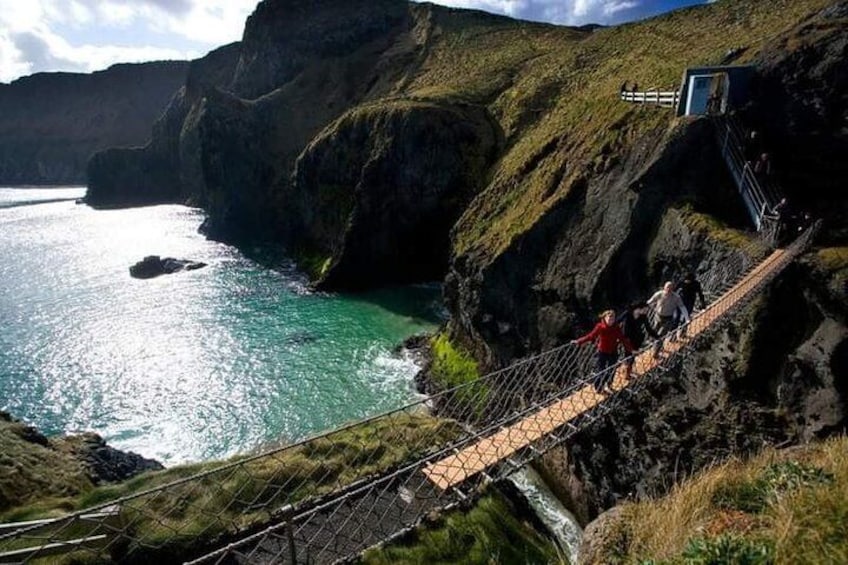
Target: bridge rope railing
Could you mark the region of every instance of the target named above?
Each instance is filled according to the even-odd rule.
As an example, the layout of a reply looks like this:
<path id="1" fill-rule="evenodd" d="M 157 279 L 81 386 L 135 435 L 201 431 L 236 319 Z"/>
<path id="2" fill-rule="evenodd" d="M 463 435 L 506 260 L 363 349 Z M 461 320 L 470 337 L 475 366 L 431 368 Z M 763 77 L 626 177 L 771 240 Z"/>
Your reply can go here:
<path id="1" fill-rule="evenodd" d="M 746 147 L 748 134 L 734 114 L 726 114 L 712 117 L 715 127 L 716 137 L 723 158 L 730 171 L 745 205 L 758 231 L 765 231 L 769 237 L 775 238 L 777 226 L 770 213 L 782 196 L 782 191 L 776 182 L 765 174 L 757 174 L 746 153 Z"/>
<path id="2" fill-rule="evenodd" d="M 33 561 L 52 554 L 54 548 L 68 542 L 75 556 L 110 556 L 114 561 L 153 560 L 162 558 L 210 562 L 230 560 L 300 562 L 326 562 L 344 558 L 414 527 L 433 510 L 449 508 L 476 493 L 475 482 L 498 476 L 568 436 L 559 427 L 518 448 L 509 456 L 475 474 L 472 480 L 443 490 L 422 471 L 492 435 L 520 423 L 536 413 L 566 399 L 584 403 L 583 410 L 563 427 L 570 433 L 614 408 L 619 391 L 610 397 L 581 399 L 580 393 L 604 375 L 593 374 L 592 348 L 566 345 L 529 358 L 465 384 L 435 394 L 394 411 L 348 425 L 313 438 L 248 457 L 242 457 L 208 471 L 195 473 L 189 468 L 150 474 L 138 480 L 150 488 L 122 496 L 120 487 L 102 503 L 55 520 L 49 525 L 27 525 L 0 535 L 0 560 Z M 744 247 L 727 250 L 724 262 L 702 281 L 707 296 L 720 297 L 758 264 L 771 249 L 762 240 L 752 237 Z M 119 508 L 119 518 L 81 524 L 80 518 L 108 508 Z M 672 350 L 668 360 L 649 371 L 665 371 L 677 352 Z M 637 379 L 635 387 L 649 379 Z"/>

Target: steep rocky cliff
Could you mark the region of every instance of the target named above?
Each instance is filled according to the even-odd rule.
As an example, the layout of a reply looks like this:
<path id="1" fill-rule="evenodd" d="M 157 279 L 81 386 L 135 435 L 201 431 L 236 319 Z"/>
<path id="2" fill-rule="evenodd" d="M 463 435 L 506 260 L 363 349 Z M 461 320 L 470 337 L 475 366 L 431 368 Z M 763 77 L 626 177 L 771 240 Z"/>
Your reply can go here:
<path id="1" fill-rule="evenodd" d="M 631 401 L 630 407 L 579 435 L 549 466 L 587 519 L 622 496 L 664 488 L 678 472 L 763 442 L 794 441 L 845 427 L 846 315 L 845 198 L 828 192 L 845 167 L 845 73 L 846 2 L 745 0 L 711 3 L 637 23 L 610 28 L 571 29 L 523 22 L 423 4 L 264 0 L 248 21 L 244 41 L 211 80 L 180 92 L 145 150 L 102 153 L 90 162 L 91 204 L 193 200 L 208 210 L 207 234 L 235 242 L 257 241 L 289 249 L 325 288 L 351 288 L 445 276 L 450 339 L 471 352 L 486 370 L 574 338 L 602 309 L 645 297 L 666 279 L 688 270 L 709 273 L 749 225 L 715 147 L 710 121 L 675 117 L 664 109 L 631 105 L 616 99 L 620 83 L 635 80 L 646 89 L 676 87 L 686 66 L 719 64 L 732 52 L 737 63 L 754 63 L 760 76 L 753 104 L 742 116 L 765 134 L 788 195 L 826 219 L 820 249 L 786 274 L 739 321 L 675 373 Z"/>
<path id="2" fill-rule="evenodd" d="M 90 160 L 87 202 L 95 206 L 130 205 L 168 201 L 192 201 L 208 210 L 204 231 L 214 238 L 240 243 L 255 241 L 285 246 L 328 287 L 361 288 L 370 285 L 440 278 L 448 266 L 450 228 L 482 184 L 501 140 L 499 125 L 476 99 L 453 96 L 410 96 L 407 86 L 425 60 L 432 35 L 442 33 L 441 26 L 469 18 L 476 35 L 514 28 L 513 21 L 476 12 L 472 15 L 398 0 L 367 2 L 265 0 L 249 18 L 230 78 L 195 89 L 184 89 L 155 127 L 153 141 L 143 150 L 104 151 Z"/>
<path id="3" fill-rule="evenodd" d="M 133 147 L 113 147 L 93 155 L 87 165 L 88 190 L 85 198 L 90 205 L 101 207 L 143 205 L 154 203 L 182 201 L 187 200 L 188 190 L 181 187 L 179 150 L 183 133 L 183 124 L 191 108 L 191 101 L 201 92 L 230 81 L 238 52 L 238 44 L 232 44 L 213 51 L 204 57 L 189 64 L 185 81 L 172 90 L 172 97 L 164 112 L 153 124 L 152 133 L 146 144 Z"/>
<path id="4" fill-rule="evenodd" d="M 0 84 L 0 186 L 32 184 L 84 184 L 87 161 L 93 153 L 110 147 L 143 145 L 151 136 L 151 124 L 163 111 L 173 94 L 185 81 L 188 62 L 173 61 L 138 64 L 121 64 L 93 74 L 42 73 L 19 79 L 9 84 Z"/>
<path id="5" fill-rule="evenodd" d="M 567 448 L 547 458 L 546 466 L 552 475 L 561 478 L 562 491 L 585 522 L 622 499 L 660 493 L 695 470 L 732 455 L 752 453 L 766 444 L 795 444 L 846 430 L 848 423 L 848 388 L 843 381 L 848 372 L 848 254 L 845 249 L 845 197 L 832 190 L 846 163 L 845 127 L 848 119 L 846 100 L 846 36 L 848 4 L 841 2 L 817 13 L 768 44 L 755 60 L 763 70 L 755 105 L 746 111 L 746 118 L 765 131 L 788 196 L 827 221 L 817 249 L 778 279 L 759 300 L 707 346 L 647 390 L 627 399 L 624 408 L 578 435 Z M 672 217 L 665 217 L 652 244 L 685 264 L 705 271 L 715 247 L 707 241 L 694 241 L 672 226 Z M 700 190 L 712 190 L 707 183 Z"/>
<path id="6" fill-rule="evenodd" d="M 293 205 L 303 234 L 299 240 L 316 256 L 330 258 L 319 273 L 325 286 L 360 288 L 393 282 L 413 282 L 439 279 L 447 269 L 450 231 L 461 211 L 471 198 L 494 157 L 498 141 L 498 128 L 481 108 L 472 105 L 398 101 L 358 109 L 347 114 L 313 140 L 296 162 Z"/>

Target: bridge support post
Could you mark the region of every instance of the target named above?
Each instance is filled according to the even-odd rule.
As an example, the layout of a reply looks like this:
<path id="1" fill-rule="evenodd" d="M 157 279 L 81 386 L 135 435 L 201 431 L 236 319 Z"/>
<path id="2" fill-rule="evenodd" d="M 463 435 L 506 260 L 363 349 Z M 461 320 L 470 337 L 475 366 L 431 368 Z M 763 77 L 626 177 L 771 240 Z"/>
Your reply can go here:
<path id="1" fill-rule="evenodd" d="M 290 505 L 286 505 L 282 510 L 283 521 L 288 547 L 290 561 L 292 565 L 296 565 L 297 561 L 296 548 L 292 521 L 293 515 L 293 507 Z"/>

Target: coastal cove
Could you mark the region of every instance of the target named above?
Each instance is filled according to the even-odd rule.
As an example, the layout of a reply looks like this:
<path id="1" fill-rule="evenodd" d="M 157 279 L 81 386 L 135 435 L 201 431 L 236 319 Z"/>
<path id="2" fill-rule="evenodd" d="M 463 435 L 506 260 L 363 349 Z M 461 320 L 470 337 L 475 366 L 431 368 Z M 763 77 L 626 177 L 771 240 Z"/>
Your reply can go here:
<path id="1" fill-rule="evenodd" d="M 404 405 L 416 397 L 413 381 L 417 366 L 394 348 L 409 336 L 434 330 L 442 317 L 439 285 L 420 285 L 349 295 L 310 292 L 302 275 L 288 262 L 265 267 L 229 246 L 208 240 L 197 231 L 205 216 L 201 210 L 171 205 L 98 212 L 73 201 L 84 195 L 84 188 L 0 189 L 0 310 L 3 320 L 0 336 L 0 408 L 52 435 L 94 430 L 112 446 L 158 460 L 167 465 L 228 457 L 274 443 L 294 441 L 361 418 Z M 207 268 L 146 280 L 131 279 L 127 268 L 144 257 L 156 254 L 203 261 Z"/>

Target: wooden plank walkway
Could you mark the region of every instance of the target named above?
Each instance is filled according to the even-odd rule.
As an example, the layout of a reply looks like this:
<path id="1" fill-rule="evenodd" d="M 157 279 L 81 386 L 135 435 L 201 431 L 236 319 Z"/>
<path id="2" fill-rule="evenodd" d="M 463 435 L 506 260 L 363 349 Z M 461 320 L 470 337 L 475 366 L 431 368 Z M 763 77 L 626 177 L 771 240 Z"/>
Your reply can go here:
<path id="1" fill-rule="evenodd" d="M 643 350 L 636 355 L 629 375 L 626 367 L 622 364 L 616 372 L 612 385 L 613 393 L 596 392 L 592 385 L 587 385 L 574 393 L 543 408 L 524 419 L 476 442 L 450 456 L 426 466 L 423 472 L 434 484 L 443 490 L 453 487 L 530 445 L 600 404 L 612 394 L 627 388 L 633 382 L 646 374 L 682 348 L 735 306 L 766 276 L 781 265 L 781 259 L 787 251 L 778 249 L 756 267 L 738 283 L 705 309 L 695 314 L 687 328 L 686 334 L 673 341 L 666 336 L 661 355 L 656 358 L 651 348 Z"/>

